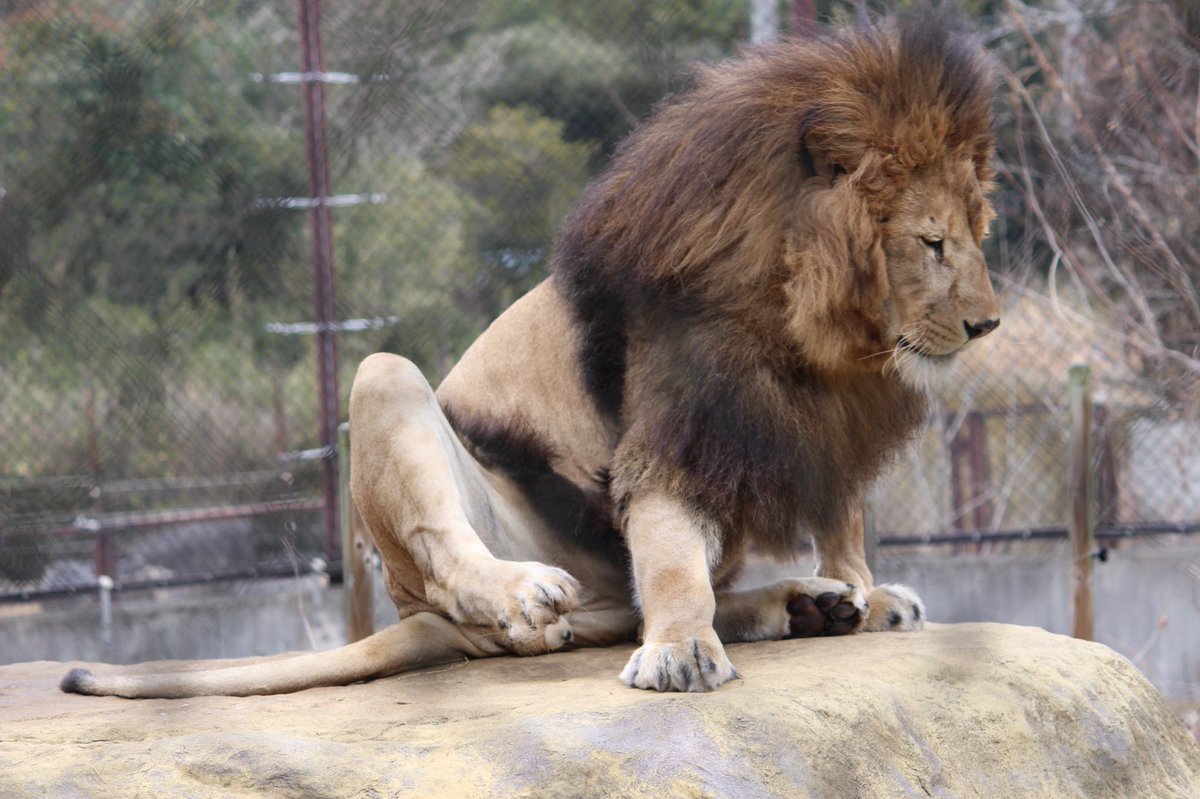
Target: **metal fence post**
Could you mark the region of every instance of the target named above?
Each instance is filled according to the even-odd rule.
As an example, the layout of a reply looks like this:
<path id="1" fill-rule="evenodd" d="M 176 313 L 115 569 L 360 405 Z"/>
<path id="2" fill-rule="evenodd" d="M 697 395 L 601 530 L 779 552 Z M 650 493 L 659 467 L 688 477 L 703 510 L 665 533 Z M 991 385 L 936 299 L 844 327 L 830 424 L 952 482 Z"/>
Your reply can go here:
<path id="1" fill-rule="evenodd" d="M 1093 509 L 1094 485 L 1091 460 L 1092 442 L 1092 406 L 1090 368 L 1085 365 L 1074 365 L 1069 370 L 1070 439 L 1069 450 L 1069 535 L 1072 545 L 1072 574 L 1074 621 L 1073 637 L 1093 641 L 1094 631 L 1093 581 L 1095 544 L 1095 533 Z"/>
<path id="2" fill-rule="evenodd" d="M 91 375 L 86 378 L 85 388 L 86 448 L 89 466 L 91 506 L 92 517 L 99 522 L 103 509 L 102 465 L 97 414 L 96 389 Z M 118 575 L 117 566 L 116 540 L 111 530 L 99 527 L 96 532 L 94 540 L 94 561 L 93 572 L 97 577 L 104 576 L 114 578 Z"/>
<path id="3" fill-rule="evenodd" d="M 108 574 L 102 574 L 97 579 L 97 586 L 99 590 L 100 610 L 100 623 L 101 641 L 104 647 L 109 648 L 113 645 L 112 593 L 114 586 L 114 581 Z"/>
<path id="4" fill-rule="evenodd" d="M 374 631 L 374 547 L 364 523 L 353 502 L 349 487 L 350 469 L 350 441 L 348 424 L 344 423 L 338 427 L 338 452 L 339 470 L 343 575 L 346 634 L 348 644 L 370 636 Z"/>
<path id="5" fill-rule="evenodd" d="M 339 411 L 338 368 L 334 303 L 334 264 L 330 196 L 330 177 L 323 79 L 324 65 L 320 34 L 320 0 L 297 0 L 304 89 L 305 136 L 309 174 L 310 220 L 314 274 L 314 320 L 316 327 L 317 368 L 320 403 L 318 422 L 320 447 L 326 451 L 322 464 L 322 480 L 326 537 L 326 557 L 332 567 L 341 550 L 338 543 L 339 524 L 337 463 L 335 453 Z"/>

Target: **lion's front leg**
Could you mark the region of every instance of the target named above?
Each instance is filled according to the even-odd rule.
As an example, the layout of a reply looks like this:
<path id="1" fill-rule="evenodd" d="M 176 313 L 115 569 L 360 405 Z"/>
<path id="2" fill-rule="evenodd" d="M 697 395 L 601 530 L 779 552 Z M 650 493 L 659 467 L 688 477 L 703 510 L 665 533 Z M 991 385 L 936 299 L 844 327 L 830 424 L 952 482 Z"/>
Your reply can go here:
<path id="1" fill-rule="evenodd" d="M 620 677 L 628 686 L 663 691 L 708 691 L 738 676 L 714 628 L 715 600 L 709 572 L 719 556 L 720 544 L 716 531 L 681 501 L 662 492 L 636 495 L 629 506 L 625 529 L 633 568 L 635 586 L 644 621 L 643 645 L 634 653 Z"/>
<path id="2" fill-rule="evenodd" d="M 865 593 L 855 584 L 824 578 L 815 577 L 787 579 L 749 590 L 724 592 L 717 595 L 717 608 L 714 627 L 723 643 L 848 634 L 860 631 L 868 617 L 868 601 Z"/>
<path id="3" fill-rule="evenodd" d="M 924 626 L 925 610 L 922 600 L 911 588 L 897 584 L 874 585 L 873 576 L 866 562 L 864 546 L 864 531 L 861 507 L 855 503 L 843 524 L 834 529 L 821 531 L 813 537 L 817 558 L 816 574 L 821 577 L 853 583 L 866 591 L 870 609 L 865 623 L 861 628 L 864 632 L 921 630 Z"/>

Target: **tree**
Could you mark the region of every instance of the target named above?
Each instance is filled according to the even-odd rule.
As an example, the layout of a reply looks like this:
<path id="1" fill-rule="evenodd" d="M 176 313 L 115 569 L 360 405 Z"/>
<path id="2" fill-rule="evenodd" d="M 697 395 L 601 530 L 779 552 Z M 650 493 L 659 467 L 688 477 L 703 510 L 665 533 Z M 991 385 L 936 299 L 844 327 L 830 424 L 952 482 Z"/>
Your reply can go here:
<path id="1" fill-rule="evenodd" d="M 479 267 L 460 288 L 460 297 L 490 319 L 546 275 L 553 235 L 587 181 L 590 145 L 563 141 L 564 123 L 546 118 L 527 107 L 492 106 L 486 119 L 471 124 L 445 154 L 443 170 L 473 202 L 466 227 Z"/>
<path id="2" fill-rule="evenodd" d="M 1006 48 L 1009 126 L 1001 155 L 1006 178 L 1025 206 L 1008 215 L 1023 222 L 1029 246 L 1044 254 L 1051 288 L 1065 280 L 1118 325 L 1113 332 L 1140 356 L 1171 399 L 1192 403 L 1200 376 L 1200 246 L 1200 221 L 1186 210 L 1200 204 L 1200 186 L 1195 179 L 1200 153 L 1196 131 L 1200 31 L 1191 4 L 1131 3 L 1089 16 L 1083 4 L 1069 3 L 1050 12 L 1015 4 L 1001 21 L 1010 32 Z"/>

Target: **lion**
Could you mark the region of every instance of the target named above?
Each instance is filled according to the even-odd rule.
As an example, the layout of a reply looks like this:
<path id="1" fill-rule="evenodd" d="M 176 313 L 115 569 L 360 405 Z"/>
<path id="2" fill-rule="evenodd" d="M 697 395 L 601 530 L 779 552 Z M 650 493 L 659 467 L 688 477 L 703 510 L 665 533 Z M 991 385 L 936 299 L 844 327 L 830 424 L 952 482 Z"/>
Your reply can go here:
<path id="1" fill-rule="evenodd" d="M 355 682 L 450 660 L 507 654 L 534 655 L 574 647 L 637 644 L 619 679 L 628 686 L 659 691 L 708 691 L 739 676 L 724 647 L 731 642 L 921 629 L 927 612 L 917 594 L 903 585 L 876 585 L 864 555 L 861 498 L 866 486 L 921 427 L 930 391 L 947 384 L 956 354 L 1000 323 L 981 245 L 991 221 L 994 70 L 987 55 L 951 16 L 928 12 L 817 38 L 782 41 L 700 70 L 692 89 L 666 102 L 624 142 L 583 197 L 556 243 L 550 276 L 497 318 L 434 391 L 414 364 L 392 353 L 370 355 L 357 371 L 350 397 L 352 495 L 383 560 L 386 586 L 402 620 L 384 631 L 340 649 L 258 664 L 182 674 L 99 676 L 75 669 L 62 682 L 63 691 L 127 697 L 266 694 Z M 817 572 L 742 591 L 733 584 L 749 550 L 787 559 L 812 536 Z"/>

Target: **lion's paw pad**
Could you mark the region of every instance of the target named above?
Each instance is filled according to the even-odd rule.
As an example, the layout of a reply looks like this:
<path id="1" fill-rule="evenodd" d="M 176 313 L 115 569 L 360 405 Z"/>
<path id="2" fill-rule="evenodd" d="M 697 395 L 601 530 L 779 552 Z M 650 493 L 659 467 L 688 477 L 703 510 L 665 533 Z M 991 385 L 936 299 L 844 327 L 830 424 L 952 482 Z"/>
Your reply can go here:
<path id="1" fill-rule="evenodd" d="M 817 593 L 808 585 L 803 593 L 798 593 L 787 602 L 787 609 L 789 616 L 788 637 L 808 637 L 849 634 L 856 631 L 868 615 L 868 601 L 854 584 L 831 581 L 821 581 L 830 583 L 827 587 L 831 589 Z"/>
<path id="2" fill-rule="evenodd" d="M 720 643 L 696 638 L 690 638 L 677 643 L 647 643 L 636 650 L 621 675 L 622 682 L 631 687 L 660 691 L 675 691 L 698 692 L 712 690 L 738 676 Z"/>
<path id="3" fill-rule="evenodd" d="M 888 631 L 915 631 L 923 629 L 926 614 L 924 604 L 916 592 L 906 586 L 898 584 L 879 585 L 870 593 L 870 612 L 863 630 L 871 632 Z"/>

